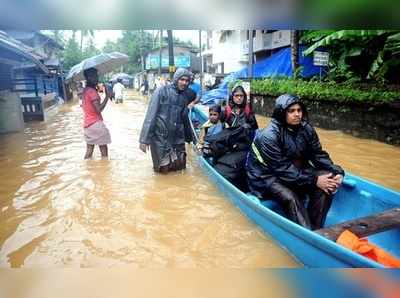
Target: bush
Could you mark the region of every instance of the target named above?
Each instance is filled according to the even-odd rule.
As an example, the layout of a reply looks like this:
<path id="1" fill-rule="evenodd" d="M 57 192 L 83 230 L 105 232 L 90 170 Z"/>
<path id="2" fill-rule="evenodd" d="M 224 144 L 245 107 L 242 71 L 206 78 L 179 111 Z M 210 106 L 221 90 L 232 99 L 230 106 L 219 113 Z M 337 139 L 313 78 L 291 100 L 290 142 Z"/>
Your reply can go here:
<path id="1" fill-rule="evenodd" d="M 279 78 L 281 79 L 273 79 L 253 80 L 251 84 L 251 93 L 254 94 L 274 96 L 278 96 L 287 93 L 295 94 L 301 98 L 322 101 L 328 101 L 352 103 L 368 103 L 375 104 L 388 103 L 400 100 L 400 92 L 396 91 L 387 91 L 374 87 L 369 90 L 361 90 L 349 84 L 339 84 L 331 82 L 308 81 Z"/>

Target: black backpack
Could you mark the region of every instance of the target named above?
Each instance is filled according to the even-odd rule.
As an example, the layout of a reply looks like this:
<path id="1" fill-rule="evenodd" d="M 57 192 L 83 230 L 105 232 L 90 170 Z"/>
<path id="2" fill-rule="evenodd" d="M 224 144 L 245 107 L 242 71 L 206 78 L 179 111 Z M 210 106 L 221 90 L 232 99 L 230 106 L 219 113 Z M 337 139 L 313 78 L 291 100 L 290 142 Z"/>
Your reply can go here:
<path id="1" fill-rule="evenodd" d="M 205 144 L 203 149 L 203 153 L 205 157 L 212 157 L 216 159 L 224 155 L 229 152 L 248 151 L 250 147 L 252 141 L 247 128 L 241 127 L 236 127 L 232 128 L 226 128 L 217 134 L 211 135 L 205 137 Z"/>

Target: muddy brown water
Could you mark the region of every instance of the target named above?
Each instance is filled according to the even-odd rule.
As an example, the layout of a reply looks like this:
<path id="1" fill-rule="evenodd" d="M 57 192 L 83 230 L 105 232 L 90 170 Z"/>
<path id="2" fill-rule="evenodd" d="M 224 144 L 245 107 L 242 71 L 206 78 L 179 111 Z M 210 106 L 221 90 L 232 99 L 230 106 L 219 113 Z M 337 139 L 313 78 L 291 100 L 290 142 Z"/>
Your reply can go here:
<path id="1" fill-rule="evenodd" d="M 105 122 L 111 132 L 112 142 L 109 148 L 110 160 L 101 160 L 96 147 L 94 160 L 83 161 L 85 146 L 83 141 L 81 124 L 82 112 L 77 103 L 61 106 L 57 114 L 51 116 L 47 122 L 27 124 L 24 133 L 0 135 L 0 268 L 97 268 L 127 266 L 131 268 L 238 268 L 299 267 L 298 263 L 282 249 L 266 236 L 223 196 L 199 168 L 194 154 L 189 150 L 187 171 L 165 175 L 159 175 L 152 172 L 150 154 L 143 154 L 138 148 L 138 138 L 146 108 L 145 101 L 132 97 L 121 105 L 109 104 L 104 111 Z M 354 138 L 337 131 L 318 130 L 322 143 L 337 163 L 353 173 L 400 191 L 400 148 L 373 141 Z M 264 126 L 269 119 L 259 117 L 260 126 Z"/>

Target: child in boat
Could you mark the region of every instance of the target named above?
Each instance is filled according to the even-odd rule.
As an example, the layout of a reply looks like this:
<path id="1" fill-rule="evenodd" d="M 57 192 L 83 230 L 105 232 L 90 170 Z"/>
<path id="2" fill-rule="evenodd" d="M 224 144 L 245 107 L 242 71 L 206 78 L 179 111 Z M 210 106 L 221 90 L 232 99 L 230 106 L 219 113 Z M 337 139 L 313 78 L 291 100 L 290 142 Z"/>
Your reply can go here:
<path id="1" fill-rule="evenodd" d="M 207 136 L 214 135 L 220 132 L 225 128 L 225 124 L 221 122 L 221 106 L 219 105 L 214 105 L 209 107 L 209 120 L 202 125 L 197 146 L 198 150 L 202 153 L 205 143 L 205 137 Z"/>

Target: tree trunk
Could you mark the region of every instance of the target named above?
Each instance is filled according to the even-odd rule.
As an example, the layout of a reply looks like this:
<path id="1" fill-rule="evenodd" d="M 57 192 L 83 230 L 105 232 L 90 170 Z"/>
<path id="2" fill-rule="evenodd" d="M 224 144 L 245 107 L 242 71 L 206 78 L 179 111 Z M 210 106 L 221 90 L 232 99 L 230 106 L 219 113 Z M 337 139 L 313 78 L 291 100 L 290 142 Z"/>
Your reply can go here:
<path id="1" fill-rule="evenodd" d="M 299 51 L 299 34 L 298 30 L 291 30 L 291 60 L 293 73 L 293 77 L 296 78 L 297 74 L 297 71 L 299 67 L 299 59 L 298 55 Z"/>

